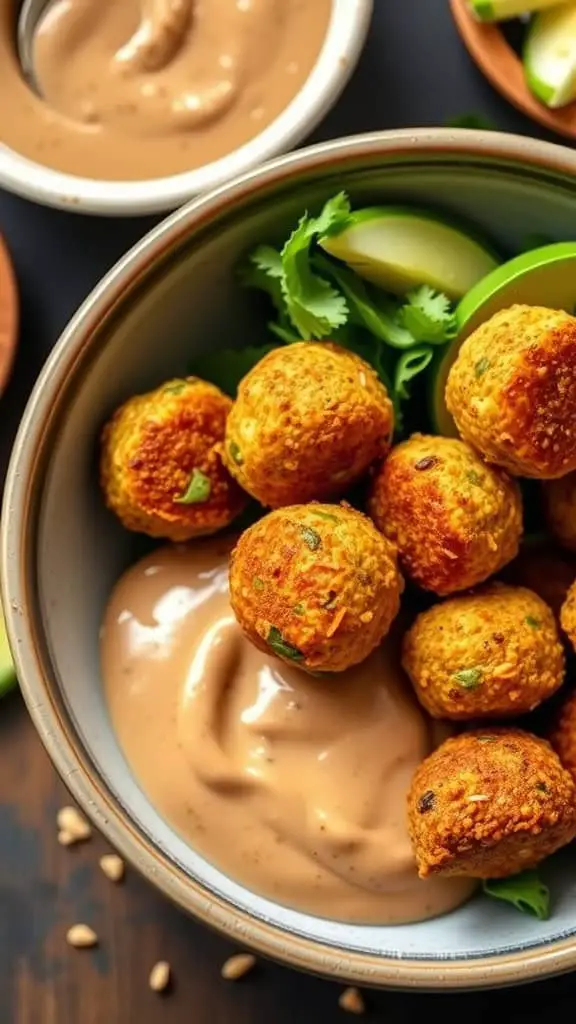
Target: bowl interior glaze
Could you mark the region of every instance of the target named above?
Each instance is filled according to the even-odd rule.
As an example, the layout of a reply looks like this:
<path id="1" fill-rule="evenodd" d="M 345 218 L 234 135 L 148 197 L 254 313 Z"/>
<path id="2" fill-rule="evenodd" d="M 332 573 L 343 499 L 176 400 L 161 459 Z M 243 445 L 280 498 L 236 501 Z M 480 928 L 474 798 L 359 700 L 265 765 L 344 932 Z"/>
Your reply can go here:
<path id="1" fill-rule="evenodd" d="M 369 984 L 423 987 L 473 987 L 513 982 L 566 969 L 576 964 L 576 880 L 568 851 L 546 871 L 553 894 L 553 916 L 543 923 L 485 899 L 477 899 L 452 915 L 422 924 L 399 927 L 361 927 L 315 918 L 278 905 L 243 888 L 193 851 L 157 814 L 129 771 L 111 728 L 103 698 L 99 671 L 98 631 L 106 599 L 118 575 L 140 552 L 140 543 L 121 529 L 105 510 L 99 494 L 95 456 L 100 426 L 119 402 L 169 376 L 186 373 L 191 355 L 201 349 L 260 342 L 266 322 L 258 298 L 239 289 L 234 272 L 239 256 L 255 241 L 279 239 L 305 208 L 314 209 L 335 191 L 346 188 L 355 204 L 399 201 L 437 208 L 476 222 L 504 254 L 518 251 L 529 234 L 543 232 L 559 240 L 576 238 L 576 171 L 570 176 L 570 156 L 557 147 L 494 138 L 488 133 L 450 133 L 441 131 L 374 136 L 299 153 L 193 204 L 168 219 L 129 254 L 82 307 L 49 360 L 28 407 L 14 451 L 3 512 L 4 591 L 9 629 L 27 702 L 45 744 L 72 792 L 120 851 L 178 903 L 235 938 L 300 967 Z"/>

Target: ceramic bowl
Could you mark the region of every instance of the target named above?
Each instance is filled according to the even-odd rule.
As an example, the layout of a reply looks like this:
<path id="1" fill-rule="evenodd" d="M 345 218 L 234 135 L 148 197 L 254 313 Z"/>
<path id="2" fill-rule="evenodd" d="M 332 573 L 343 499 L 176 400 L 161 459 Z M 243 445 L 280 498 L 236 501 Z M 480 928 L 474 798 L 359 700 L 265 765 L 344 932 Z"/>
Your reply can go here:
<path id="1" fill-rule="evenodd" d="M 173 210 L 201 192 L 214 188 L 280 154 L 291 150 L 309 135 L 336 102 L 356 65 L 364 45 L 372 14 L 373 0 L 332 0 L 332 13 L 323 47 L 308 79 L 288 107 L 261 133 L 236 150 L 202 167 L 172 176 L 138 181 L 107 181 L 85 178 L 57 171 L 24 157 L 0 142 L 0 186 L 39 203 L 80 213 L 110 216 L 133 216 Z"/>
<path id="2" fill-rule="evenodd" d="M 296 912 L 246 889 L 190 848 L 157 813 L 133 778 L 112 731 L 104 701 L 99 670 L 98 633 L 105 602 L 118 575 L 135 558 L 134 539 L 103 509 L 94 461 L 101 424 L 122 400 L 171 376 L 185 373 L 192 351 L 263 340 L 264 327 L 253 297 L 238 286 L 233 270 L 240 255 L 258 240 L 280 239 L 306 207 L 312 210 L 343 187 L 355 203 L 402 202 L 437 208 L 476 221 L 504 253 L 518 251 L 528 234 L 545 233 L 559 239 L 576 238 L 576 154 L 557 146 L 491 132 L 414 130 L 361 136 L 315 147 L 277 160 L 190 204 L 167 219 L 124 257 L 86 300 L 54 348 L 29 401 L 15 445 L 5 491 L 1 556 L 7 625 L 25 699 L 42 740 L 72 794 L 115 848 L 159 889 L 187 911 L 246 946 L 299 968 L 368 985 L 426 989 L 487 987 L 524 981 L 576 968 L 576 879 L 569 852 L 549 866 L 554 914 L 544 923 L 481 897 L 451 915 L 421 924 L 397 927 L 352 926 Z"/>

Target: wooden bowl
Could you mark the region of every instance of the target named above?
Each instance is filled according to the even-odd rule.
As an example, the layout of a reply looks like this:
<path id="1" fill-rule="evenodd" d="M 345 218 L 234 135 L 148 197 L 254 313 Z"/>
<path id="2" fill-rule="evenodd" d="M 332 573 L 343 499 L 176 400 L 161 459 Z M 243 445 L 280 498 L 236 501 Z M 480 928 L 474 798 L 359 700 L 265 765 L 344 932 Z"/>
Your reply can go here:
<path id="1" fill-rule="evenodd" d="M 13 363 L 18 338 L 19 314 L 19 304 L 17 286 L 11 258 L 7 248 L 0 235 L 0 395 L 4 390 L 9 378 Z"/>
<path id="2" fill-rule="evenodd" d="M 576 139 L 576 102 L 560 110 L 551 110 L 537 100 L 530 91 L 525 81 L 522 62 L 507 41 L 499 25 L 478 22 L 470 12 L 466 0 L 450 0 L 452 12 L 459 33 L 472 58 L 489 81 L 506 99 L 524 114 L 546 127 L 572 140 Z"/>

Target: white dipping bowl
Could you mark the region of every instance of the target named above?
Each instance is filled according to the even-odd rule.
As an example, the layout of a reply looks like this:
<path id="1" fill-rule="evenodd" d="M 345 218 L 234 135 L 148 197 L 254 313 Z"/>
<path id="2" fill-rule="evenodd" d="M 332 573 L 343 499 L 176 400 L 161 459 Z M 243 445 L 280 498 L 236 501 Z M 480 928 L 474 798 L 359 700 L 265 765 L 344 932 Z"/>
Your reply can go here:
<path id="1" fill-rule="evenodd" d="M 332 0 L 332 11 L 325 40 L 316 63 L 300 91 L 278 117 L 259 134 L 240 147 L 217 160 L 195 169 L 170 176 L 136 181 L 120 181 L 86 178 L 58 171 L 23 156 L 0 142 L 0 187 L 38 203 L 79 213 L 109 216 L 137 216 L 176 209 L 197 194 L 221 186 L 229 180 L 296 146 L 311 132 L 334 105 L 352 74 L 364 46 L 372 14 L 373 0 Z"/>

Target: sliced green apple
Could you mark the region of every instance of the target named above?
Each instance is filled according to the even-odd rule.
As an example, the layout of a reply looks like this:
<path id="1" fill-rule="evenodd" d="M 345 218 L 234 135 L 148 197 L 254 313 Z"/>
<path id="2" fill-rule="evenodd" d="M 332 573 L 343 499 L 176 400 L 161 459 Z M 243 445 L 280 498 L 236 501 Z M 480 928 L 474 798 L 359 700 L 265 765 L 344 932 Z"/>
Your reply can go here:
<path id="1" fill-rule="evenodd" d="M 478 21 L 495 22 L 513 19 L 523 14 L 537 11 L 557 5 L 563 0 L 468 0 L 469 9 Z"/>
<path id="2" fill-rule="evenodd" d="M 466 230 L 431 212 L 399 206 L 365 208 L 352 214 L 344 229 L 339 233 L 322 238 L 319 243 L 329 254 L 345 262 L 360 276 L 394 294 L 403 295 L 413 288 L 425 284 L 455 300 L 460 299 L 474 284 L 497 266 L 499 261 L 489 247 Z"/>
<path id="3" fill-rule="evenodd" d="M 16 686 L 16 678 L 10 649 L 7 638 L 4 617 L 2 610 L 0 605 L 0 698 Z"/>
<path id="4" fill-rule="evenodd" d="M 534 96 L 548 107 L 554 109 L 561 108 L 576 100 L 576 3 L 572 2 L 553 7 L 536 15 L 529 26 L 524 49 L 523 59 L 526 81 Z"/>

